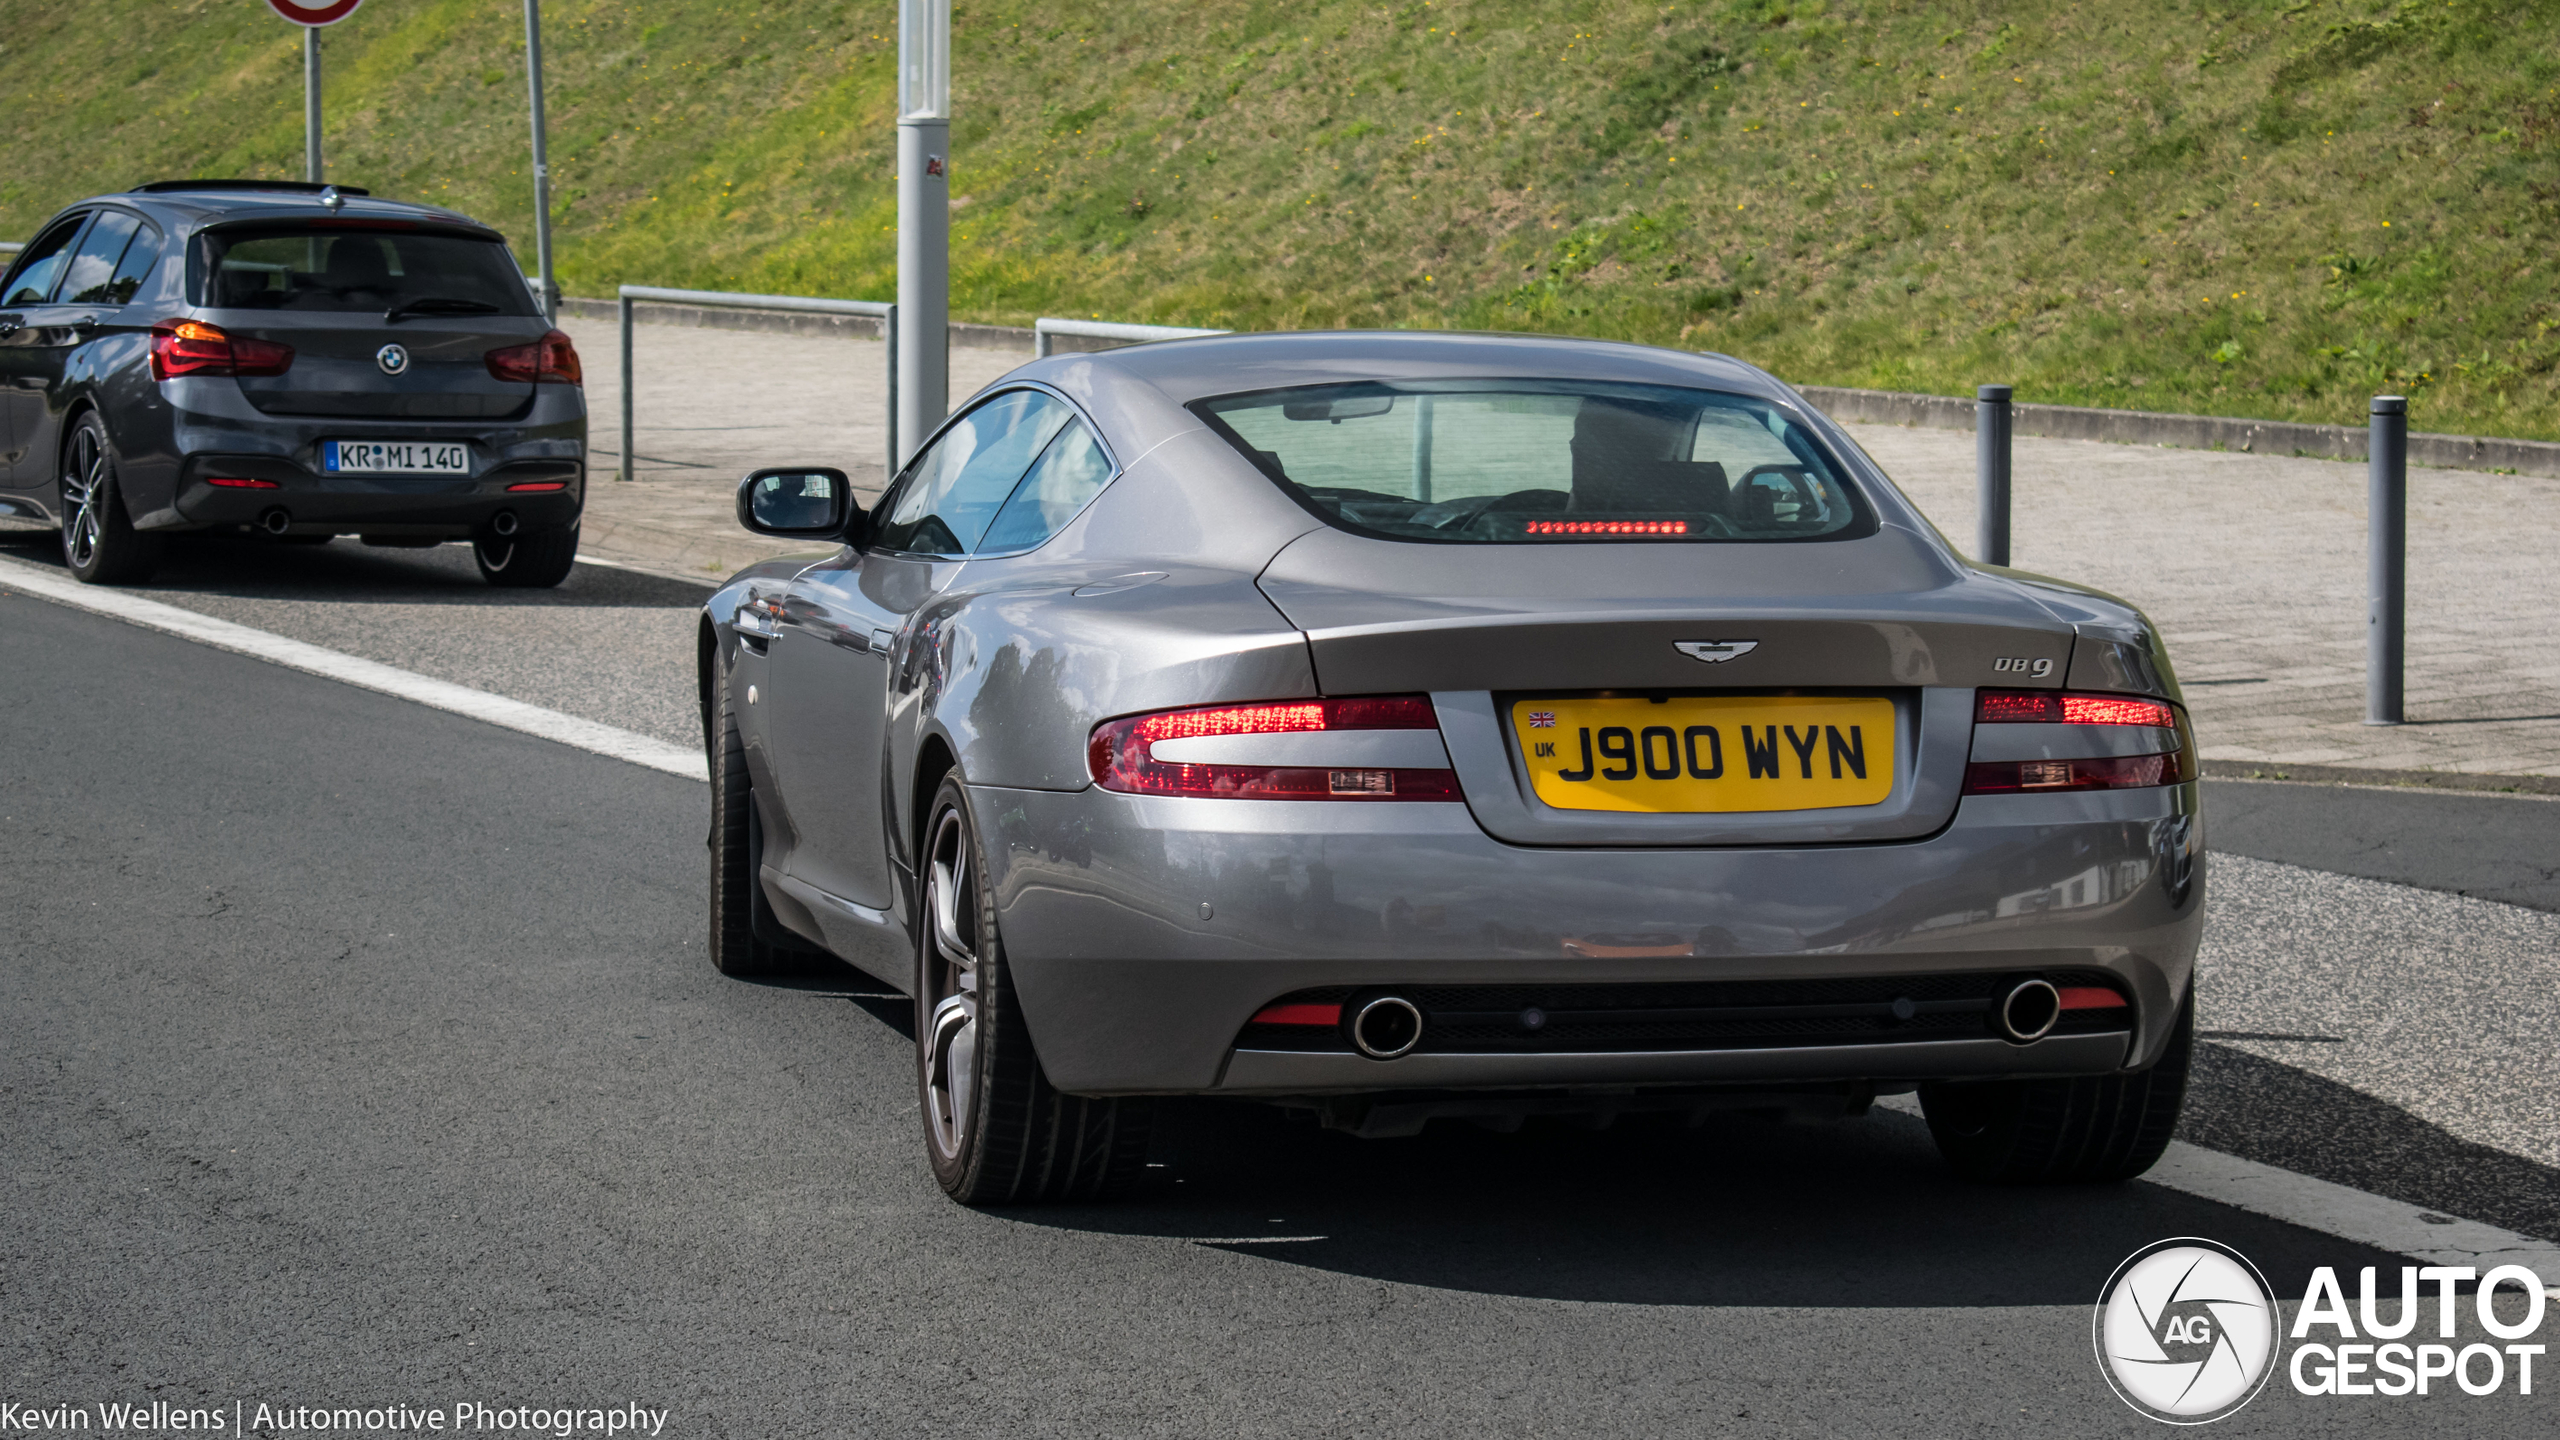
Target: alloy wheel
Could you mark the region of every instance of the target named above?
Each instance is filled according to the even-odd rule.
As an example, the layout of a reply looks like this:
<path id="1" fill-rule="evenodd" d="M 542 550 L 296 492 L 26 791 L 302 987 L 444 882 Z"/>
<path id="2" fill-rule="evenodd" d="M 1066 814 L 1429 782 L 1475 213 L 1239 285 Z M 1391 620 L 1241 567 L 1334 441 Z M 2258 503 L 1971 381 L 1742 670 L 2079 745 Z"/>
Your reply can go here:
<path id="1" fill-rule="evenodd" d="M 979 897 L 971 841 L 961 812 L 956 807 L 943 809 L 936 817 L 927 854 L 925 921 L 927 929 L 918 998 L 929 1126 L 936 1149 L 946 1158 L 957 1158 L 967 1142 L 975 1081 L 978 1026 Z"/>
<path id="2" fill-rule="evenodd" d="M 75 431 L 61 480 L 62 499 L 66 509 L 63 531 L 66 559 L 75 570 L 86 570 L 95 563 L 102 538 L 102 517 L 100 509 L 108 459 L 95 430 L 85 424 Z"/>

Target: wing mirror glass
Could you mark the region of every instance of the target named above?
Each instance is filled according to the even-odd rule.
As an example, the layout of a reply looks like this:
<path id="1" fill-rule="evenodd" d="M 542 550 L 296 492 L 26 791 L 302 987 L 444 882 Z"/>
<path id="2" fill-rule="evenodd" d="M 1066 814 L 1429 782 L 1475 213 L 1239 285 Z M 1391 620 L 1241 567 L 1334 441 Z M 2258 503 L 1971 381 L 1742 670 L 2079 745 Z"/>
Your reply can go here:
<path id="1" fill-rule="evenodd" d="M 738 489 L 737 512 L 739 523 L 750 532 L 781 537 L 830 538 L 842 535 L 860 512 L 852 503 L 850 482 L 844 471 L 822 467 L 795 466 L 758 469 L 745 476 Z"/>

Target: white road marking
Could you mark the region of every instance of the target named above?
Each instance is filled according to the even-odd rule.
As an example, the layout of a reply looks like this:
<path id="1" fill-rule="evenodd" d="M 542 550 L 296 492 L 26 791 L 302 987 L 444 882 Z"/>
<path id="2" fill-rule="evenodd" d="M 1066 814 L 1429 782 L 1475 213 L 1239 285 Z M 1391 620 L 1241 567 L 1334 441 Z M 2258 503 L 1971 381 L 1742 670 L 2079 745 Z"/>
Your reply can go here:
<path id="1" fill-rule="evenodd" d="M 2519 1264 L 2530 1269 L 2560 1295 L 2560 1246 L 2481 1222 L 2455 1218 L 2444 1224 L 2441 1213 L 2184 1142 L 2172 1141 L 2161 1161 L 2142 1177 L 2143 1181 L 2433 1265 L 2471 1266 L 2483 1272 L 2498 1265 Z M 1922 1113 L 1915 1095 L 1879 1098 L 1877 1105 L 1916 1118 Z M 2437 1223 L 2422 1219 L 2422 1215 L 2438 1215 Z"/>
<path id="2" fill-rule="evenodd" d="M 105 587 L 94 587 L 16 560 L 0 557 L 0 586 L 223 649 L 672 774 L 707 782 L 707 762 L 701 750 L 442 680 Z"/>
<path id="3" fill-rule="evenodd" d="M 0 585 L 77 608 L 600 754 L 707 782 L 707 763 L 701 751 L 110 589 L 94 587 L 0 556 Z M 2549 1281 L 2560 1278 L 2560 1246 L 2477 1221 L 2428 1222 L 2419 1207 L 2182 1142 L 2174 1142 L 2144 1181 L 2431 1264 L 2470 1265 L 2483 1270 L 2502 1264 L 2522 1264 Z M 1321 1236 L 1192 1238 L 1198 1244 L 1305 1243 Z M 1878 1106 L 1917 1118 L 1920 1112 L 1915 1096 L 1884 1097 Z"/>

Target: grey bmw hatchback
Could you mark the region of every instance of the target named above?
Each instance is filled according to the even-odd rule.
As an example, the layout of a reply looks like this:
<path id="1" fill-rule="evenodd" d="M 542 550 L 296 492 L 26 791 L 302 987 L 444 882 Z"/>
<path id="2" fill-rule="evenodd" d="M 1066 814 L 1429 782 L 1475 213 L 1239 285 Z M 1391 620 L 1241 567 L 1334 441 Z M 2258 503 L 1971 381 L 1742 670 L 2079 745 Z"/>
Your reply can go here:
<path id="1" fill-rule="evenodd" d="M 712 798 L 709 954 L 729 974 L 771 970 L 827 950 L 911 995 L 923 1148 L 941 1185 L 969 1204 L 1089 1197 L 1144 1169 L 1150 1096 L 1212 1095 L 1284 1106 L 1363 1137 L 1408 1134 L 1442 1117 L 1508 1129 L 1533 1116 L 1696 1118 L 1726 1108 L 1838 1117 L 1912 1090 L 1955 1169 L 1992 1182 L 2120 1181 L 2154 1164 L 2174 1130 L 2187 1079 L 2206 874 L 2193 738 L 2160 635 L 2133 605 L 2079 585 L 1968 561 L 1840 428 L 1775 377 L 1736 360 L 1624 344 L 1484 335 L 1306 333 L 1181 340 L 1032 362 L 959 409 L 864 514 L 837 469 L 756 471 L 741 485 L 741 521 L 826 548 L 748 568 L 708 600 L 698 653 Z"/>
<path id="2" fill-rule="evenodd" d="M 67 567 L 85 583 L 139 583 L 156 568 L 167 536 L 183 532 L 257 533 L 309 544 L 353 533 L 372 545 L 423 548 L 466 539 L 492 585 L 553 586 L 568 575 L 577 550 L 588 438 L 579 360 L 568 337 L 550 325 L 500 233 L 449 209 L 374 198 L 361 188 L 274 181 L 190 180 L 153 183 L 71 205 L 37 231 L 0 282 L 0 514 L 59 525 Z"/>

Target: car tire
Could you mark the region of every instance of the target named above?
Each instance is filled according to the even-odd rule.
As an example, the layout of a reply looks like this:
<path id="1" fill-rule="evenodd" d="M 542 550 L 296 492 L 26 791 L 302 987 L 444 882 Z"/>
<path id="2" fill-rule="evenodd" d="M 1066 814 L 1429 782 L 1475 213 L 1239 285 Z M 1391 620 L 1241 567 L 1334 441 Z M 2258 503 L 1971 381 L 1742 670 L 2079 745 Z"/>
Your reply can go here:
<path id="1" fill-rule="evenodd" d="M 760 823 L 740 732 L 729 706 L 726 683 L 714 685 L 715 707 L 708 755 L 711 797 L 711 821 L 707 841 L 710 865 L 708 950 L 716 970 L 733 978 L 771 978 L 818 968 L 829 956 L 788 933 L 772 914 L 759 882 L 762 854 Z"/>
<path id="2" fill-rule="evenodd" d="M 2193 1047 L 2194 998 L 2192 985 L 2161 1057 L 2149 1068 L 2129 1075 L 2043 1080 L 1927 1084 L 1918 1094 L 1933 1137 L 1943 1157 L 1963 1178 L 1991 1184 L 2098 1183 L 2128 1180 L 2145 1172 L 2159 1160 L 2175 1130 L 2187 1087 Z"/>
<path id="3" fill-rule="evenodd" d="M 954 1200 L 974 1206 L 1097 1200 L 1123 1189 L 1144 1170 L 1153 1106 L 1144 1098 L 1092 1098 L 1062 1094 L 1050 1084 L 1035 1052 L 999 935 L 993 897 L 980 882 L 983 853 L 964 789 L 955 773 L 943 780 L 929 809 L 918 880 L 915 1030 L 919 1093 L 928 1156 L 936 1179 Z"/>
<path id="4" fill-rule="evenodd" d="M 519 588 L 549 588 L 559 585 L 572 571 L 579 543 L 579 528 L 575 525 L 559 530 L 521 532 L 511 537 L 480 537 L 473 540 L 473 553 L 484 580 L 492 586 Z"/>
<path id="5" fill-rule="evenodd" d="M 115 473 L 112 451 L 103 420 L 92 411 L 75 423 L 64 445 L 61 475 L 62 547 L 67 569 L 82 583 L 105 585 L 137 584 L 149 579 L 161 561 L 166 537 L 134 529 L 127 514 Z"/>

